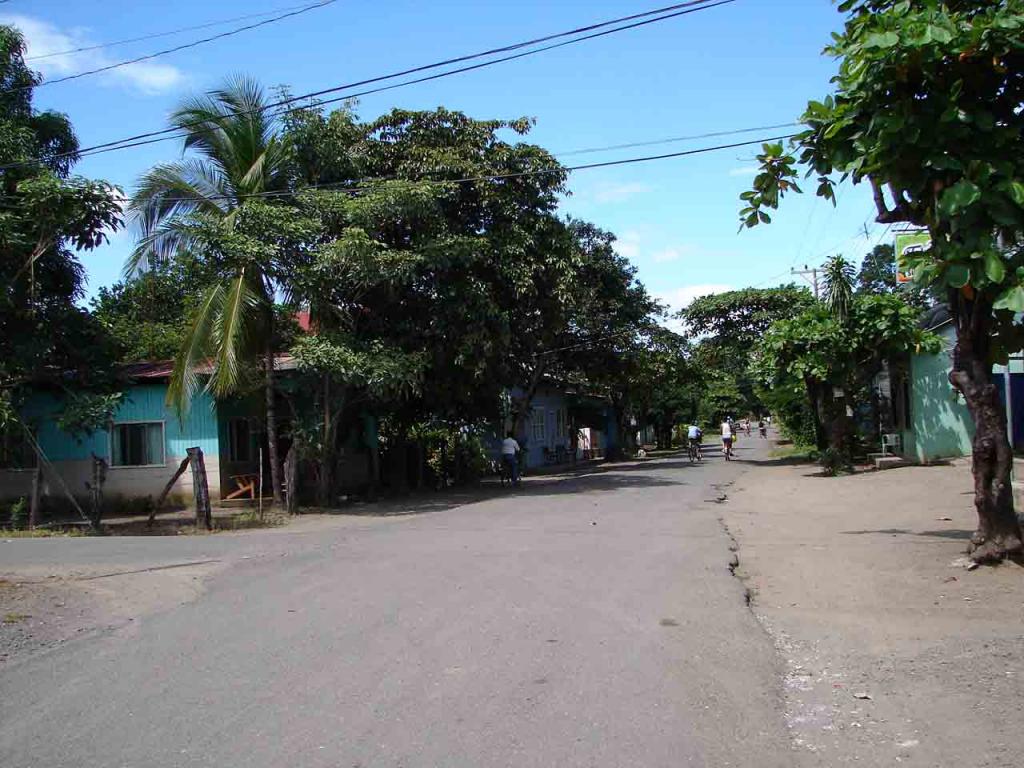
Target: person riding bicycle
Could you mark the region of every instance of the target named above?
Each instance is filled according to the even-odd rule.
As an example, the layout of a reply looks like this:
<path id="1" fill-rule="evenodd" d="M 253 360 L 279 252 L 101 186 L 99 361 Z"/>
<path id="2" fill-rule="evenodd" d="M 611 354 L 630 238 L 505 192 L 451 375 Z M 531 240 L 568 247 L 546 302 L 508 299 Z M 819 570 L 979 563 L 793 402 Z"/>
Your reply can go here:
<path id="1" fill-rule="evenodd" d="M 732 458 L 732 449 L 735 433 L 731 419 L 727 419 L 721 423 L 721 436 L 723 447 L 723 453 L 727 461 Z"/>
<path id="2" fill-rule="evenodd" d="M 691 455 L 699 457 L 701 453 L 702 431 L 698 425 L 690 424 L 687 431 L 689 448 Z"/>
<path id="3" fill-rule="evenodd" d="M 761 418 L 758 423 L 759 433 L 761 438 L 767 438 L 767 428 L 766 423 L 764 418 Z"/>
<path id="4" fill-rule="evenodd" d="M 502 442 L 501 451 L 502 464 L 506 475 L 511 481 L 513 485 L 519 485 L 519 470 L 518 455 L 522 449 L 513 436 L 513 432 L 509 431 L 506 437 Z"/>

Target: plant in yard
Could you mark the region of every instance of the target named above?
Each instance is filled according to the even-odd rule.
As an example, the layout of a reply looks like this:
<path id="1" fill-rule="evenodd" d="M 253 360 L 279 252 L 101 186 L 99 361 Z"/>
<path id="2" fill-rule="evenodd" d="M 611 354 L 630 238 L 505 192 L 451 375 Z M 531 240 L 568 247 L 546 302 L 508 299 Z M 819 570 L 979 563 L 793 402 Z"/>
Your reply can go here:
<path id="1" fill-rule="evenodd" d="M 282 501 L 280 464 L 278 454 L 274 366 L 274 304 L 277 287 L 274 261 L 280 253 L 275 243 L 265 243 L 245 231 L 245 211 L 262 193 L 286 190 L 289 178 L 288 153 L 266 108 L 266 100 L 260 85 L 246 78 L 236 78 L 210 93 L 185 100 L 171 115 L 170 124 L 184 133 L 184 149 L 193 154 L 180 161 L 157 165 L 142 176 L 128 209 L 141 234 L 128 268 L 129 274 L 148 264 L 158 265 L 178 255 L 192 256 L 207 267 L 206 284 L 197 300 L 176 360 L 167 399 L 183 410 L 199 385 L 198 368 L 209 360 L 215 367 L 207 385 L 218 397 L 237 392 L 244 386 L 246 367 L 258 363 L 263 373 L 270 472 L 275 504 Z M 261 209 L 250 216 L 258 222 L 265 212 Z"/>
<path id="2" fill-rule="evenodd" d="M 1024 255 L 1020 246 L 1024 227 L 1024 48 L 1024 3 L 1020 0 L 962 0 L 846 0 L 838 5 L 846 24 L 825 51 L 840 61 L 832 96 L 810 103 L 801 119 L 807 128 L 796 136 L 792 153 L 777 145 L 765 145 L 753 190 L 743 194 L 742 224 L 750 227 L 769 220 L 768 214 L 795 185 L 797 162 L 818 178 L 817 194 L 832 201 L 837 178 L 871 185 L 879 224 L 905 224 L 928 231 L 932 245 L 908 261 L 916 284 L 946 296 L 957 336 L 950 382 L 963 396 L 976 427 L 972 443 L 975 505 L 979 523 L 972 540 L 971 557 L 980 563 L 1024 555 L 1021 528 L 1014 511 L 1010 480 L 1012 459 L 1003 407 L 991 377 L 991 367 L 1022 347 L 1022 329 L 1015 316 L 1024 310 Z"/>

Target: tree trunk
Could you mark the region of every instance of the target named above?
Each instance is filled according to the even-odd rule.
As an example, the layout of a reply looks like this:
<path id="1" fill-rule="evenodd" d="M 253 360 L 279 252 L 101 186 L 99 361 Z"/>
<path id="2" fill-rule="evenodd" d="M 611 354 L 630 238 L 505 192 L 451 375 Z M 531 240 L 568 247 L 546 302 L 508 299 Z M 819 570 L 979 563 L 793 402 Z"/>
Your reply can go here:
<path id="1" fill-rule="evenodd" d="M 38 524 L 39 520 L 39 512 L 41 497 L 41 482 L 42 480 L 41 467 L 37 461 L 36 467 L 32 470 L 32 475 L 28 524 L 30 530 L 34 529 Z"/>
<path id="2" fill-rule="evenodd" d="M 422 490 L 425 481 L 426 459 L 426 453 L 422 437 L 417 439 L 415 443 L 416 453 L 416 477 L 415 488 L 417 491 Z"/>
<path id="3" fill-rule="evenodd" d="M 815 440 L 815 446 L 819 452 L 827 449 L 828 444 L 823 424 L 823 417 L 822 413 L 823 405 L 821 396 L 819 392 L 820 386 L 809 379 L 805 379 L 805 383 L 812 416 Z"/>
<path id="4" fill-rule="evenodd" d="M 298 510 L 298 494 L 297 467 L 298 463 L 297 452 L 294 442 L 289 450 L 284 462 L 285 480 L 287 489 L 286 502 L 286 510 L 289 515 L 297 514 Z"/>
<path id="5" fill-rule="evenodd" d="M 275 505 L 280 505 L 283 501 L 281 477 L 281 469 L 278 459 L 278 440 L 276 416 L 274 373 L 274 355 L 272 338 L 273 334 L 272 327 L 268 329 L 268 337 L 264 354 L 265 381 L 266 429 L 268 444 L 268 456 L 270 467 L 273 501 Z"/>
<path id="6" fill-rule="evenodd" d="M 106 462 L 93 453 L 92 458 L 92 478 L 88 486 L 90 493 L 90 523 L 93 529 L 98 532 L 101 528 L 103 497 L 103 486 L 106 476 Z"/>
<path id="7" fill-rule="evenodd" d="M 316 503 L 320 507 L 329 507 L 331 503 L 333 481 L 334 455 L 333 424 L 332 420 L 330 380 L 329 374 L 324 374 L 322 378 L 322 418 L 323 422 L 322 431 L 322 447 L 317 475 Z"/>
<path id="8" fill-rule="evenodd" d="M 363 419 L 364 437 L 368 450 L 368 466 L 369 482 L 368 495 L 371 500 L 376 499 L 379 490 L 381 470 L 380 462 L 379 437 L 373 415 Z M 373 429 L 369 429 L 372 423 Z"/>
<path id="9" fill-rule="evenodd" d="M 953 368 L 949 376 L 951 384 L 962 393 L 975 425 L 975 433 L 972 442 L 972 468 L 974 479 L 974 502 L 978 517 L 978 527 L 972 538 L 969 552 L 972 559 L 980 563 L 997 562 L 1007 558 L 1020 559 L 1024 554 L 1021 527 L 1014 510 L 1011 484 L 1012 452 L 1008 441 L 1005 408 L 992 381 L 988 352 L 990 340 L 991 307 L 978 302 L 970 303 L 957 299 L 954 303 L 954 316 L 957 320 L 957 343 L 954 351 Z"/>
<path id="10" fill-rule="evenodd" d="M 191 462 L 195 508 L 195 528 L 202 526 L 207 530 L 212 530 L 212 515 L 207 476 L 203 452 L 198 446 L 187 449 Z"/>

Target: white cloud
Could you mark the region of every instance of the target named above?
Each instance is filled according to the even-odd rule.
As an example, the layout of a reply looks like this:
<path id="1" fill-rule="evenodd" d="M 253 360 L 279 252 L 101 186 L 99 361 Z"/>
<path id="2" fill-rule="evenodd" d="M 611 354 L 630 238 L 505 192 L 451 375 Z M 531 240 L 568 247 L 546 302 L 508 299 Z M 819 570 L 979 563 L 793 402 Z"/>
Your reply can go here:
<path id="1" fill-rule="evenodd" d="M 703 296 L 730 291 L 736 289 L 731 284 L 707 283 L 684 286 L 668 291 L 654 293 L 657 299 L 670 307 L 670 312 L 675 312 L 685 308 L 695 299 Z"/>
<path id="2" fill-rule="evenodd" d="M 640 233 L 634 230 L 627 230 L 616 240 L 615 247 L 617 252 L 628 259 L 636 261 L 640 253 L 640 242 L 641 238 Z"/>
<path id="3" fill-rule="evenodd" d="M 668 248 L 660 250 L 652 254 L 652 258 L 655 263 L 664 263 L 676 261 L 682 258 L 685 253 L 692 250 L 686 246 L 679 248 Z"/>
<path id="4" fill-rule="evenodd" d="M 652 190 L 649 185 L 638 182 L 630 182 L 620 184 L 602 183 L 596 186 L 591 193 L 595 203 L 607 203 L 622 202 Z"/>
<path id="5" fill-rule="evenodd" d="M 727 174 L 732 177 L 743 176 L 751 176 L 756 174 L 761 169 L 757 166 L 744 166 L 731 169 Z"/>
<path id="6" fill-rule="evenodd" d="M 50 23 L 20 15 L 2 14 L 0 18 L 0 23 L 10 24 L 20 29 L 25 38 L 27 46 L 26 58 L 48 56 L 47 58 L 28 60 L 28 65 L 42 73 L 45 79 L 53 79 L 111 65 L 118 62 L 102 50 L 85 51 L 54 56 L 48 55 L 96 44 L 81 30 L 62 31 Z M 90 76 L 107 85 L 126 87 L 136 92 L 148 95 L 164 92 L 180 86 L 185 80 L 184 72 L 171 65 L 149 61 L 128 65 Z"/>

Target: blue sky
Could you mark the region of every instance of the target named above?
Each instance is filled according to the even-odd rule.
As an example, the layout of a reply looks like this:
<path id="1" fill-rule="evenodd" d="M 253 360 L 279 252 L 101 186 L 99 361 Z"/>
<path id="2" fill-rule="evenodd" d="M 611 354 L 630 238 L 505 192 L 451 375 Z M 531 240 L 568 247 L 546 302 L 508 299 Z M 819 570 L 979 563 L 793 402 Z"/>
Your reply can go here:
<path id="1" fill-rule="evenodd" d="M 427 109 L 442 105 L 481 118 L 534 117 L 538 122 L 529 139 L 556 152 L 784 123 L 797 118 L 808 99 L 825 96 L 835 64 L 820 52 L 842 19 L 829 0 L 741 0 L 727 5 L 477 71 L 364 98 L 358 108 L 369 119 L 394 107 Z M 83 146 L 165 127 L 165 117 L 182 95 L 214 86 L 230 73 L 249 73 L 269 86 L 288 84 L 297 94 L 666 5 L 668 0 L 588 2 L 569 0 L 438 0 L 434 2 L 341 0 L 331 5 L 227 39 L 137 65 L 36 90 L 36 106 L 64 111 L 71 117 Z M 839 252 L 858 260 L 884 233 L 871 219 L 870 193 L 862 187 L 842 189 L 837 209 L 808 195 L 789 199 L 772 225 L 737 234 L 738 196 L 752 180 L 754 147 L 574 173 L 564 210 L 614 232 L 650 290 L 677 309 L 695 295 L 729 288 L 789 281 L 788 269 Z M 29 41 L 31 56 L 300 4 L 302 0 L 244 0 L 153 2 L 109 0 L 84 13 L 80 0 L 54 0 L 41 5 L 17 0 L 2 6 L 0 22 L 20 25 Z M 49 76 L 57 77 L 188 42 L 250 21 L 32 63 Z M 120 184 L 129 194 L 138 176 L 152 164 L 177 157 L 181 148 L 169 142 L 84 159 L 76 172 Z M 131 234 L 120 233 L 105 247 L 84 256 L 91 293 L 117 279 L 131 244 Z M 567 164 L 599 162 L 759 138 L 754 134 L 563 157 Z"/>

